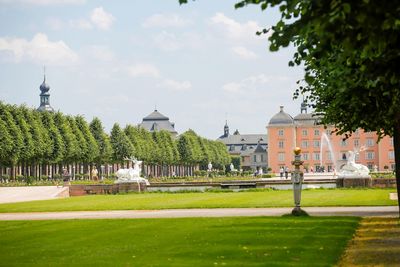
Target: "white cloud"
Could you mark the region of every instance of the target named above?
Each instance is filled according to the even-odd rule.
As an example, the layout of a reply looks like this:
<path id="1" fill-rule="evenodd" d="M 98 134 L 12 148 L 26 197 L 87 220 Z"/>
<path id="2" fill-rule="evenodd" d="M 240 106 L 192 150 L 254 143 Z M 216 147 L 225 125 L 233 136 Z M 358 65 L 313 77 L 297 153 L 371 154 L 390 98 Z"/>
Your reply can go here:
<path id="1" fill-rule="evenodd" d="M 146 63 L 142 63 L 140 64 L 136 64 L 132 66 L 128 67 L 128 71 L 131 76 L 136 77 L 153 77 L 155 78 L 160 76 L 160 72 L 159 71 L 154 65 Z"/>
<path id="2" fill-rule="evenodd" d="M 93 45 L 89 47 L 88 48 L 88 54 L 93 58 L 101 61 L 108 62 L 113 61 L 115 58 L 115 56 L 112 50 L 105 46 Z"/>
<path id="3" fill-rule="evenodd" d="M 49 29 L 55 30 L 57 31 L 62 29 L 64 25 L 64 24 L 61 19 L 55 18 L 49 18 L 46 20 L 46 24 L 51 28 Z"/>
<path id="4" fill-rule="evenodd" d="M 192 86 L 192 84 L 188 81 L 177 81 L 170 79 L 165 79 L 162 83 L 158 84 L 158 87 L 161 87 L 166 88 L 173 91 L 187 91 L 191 90 Z"/>
<path id="5" fill-rule="evenodd" d="M 248 21 L 245 23 L 240 23 L 231 18 L 228 17 L 222 13 L 218 12 L 210 19 L 210 23 L 214 26 L 217 26 L 221 30 L 223 34 L 229 38 L 240 40 L 249 40 L 257 38 L 256 32 L 261 30 L 263 28 L 255 21 Z"/>
<path id="6" fill-rule="evenodd" d="M 191 21 L 183 18 L 176 14 L 154 14 L 146 19 L 142 24 L 142 26 L 146 28 L 159 27 L 163 28 L 172 27 L 183 27 L 188 25 L 191 24 Z"/>
<path id="7" fill-rule="evenodd" d="M 233 82 L 227 83 L 222 86 L 222 90 L 228 93 L 244 93 L 257 90 L 264 86 L 264 85 L 273 81 L 282 81 L 284 77 L 280 76 L 268 76 L 264 74 L 258 74 L 260 75 L 255 75 L 247 77 L 238 82 Z"/>
<path id="8" fill-rule="evenodd" d="M 236 82 L 232 82 L 230 83 L 224 84 L 222 88 L 225 92 L 232 93 L 237 93 L 242 91 L 243 90 L 242 85 L 242 84 Z"/>
<path id="9" fill-rule="evenodd" d="M 0 0 L 0 4 L 14 4 L 33 5 L 39 5 L 43 6 L 52 5 L 70 5 L 83 4 L 87 1 L 85 0 Z"/>
<path id="10" fill-rule="evenodd" d="M 87 20 L 85 19 L 74 19 L 76 20 L 71 20 L 69 21 L 69 25 L 73 28 L 85 30 L 89 30 L 93 28 L 92 24 Z"/>
<path id="11" fill-rule="evenodd" d="M 172 33 L 165 31 L 160 32 L 162 33 L 158 33 L 152 36 L 153 45 L 164 51 L 175 51 L 188 48 L 189 49 L 200 49 L 204 47 L 209 40 L 208 40 L 206 36 L 195 33 L 188 33 L 178 34 Z"/>
<path id="12" fill-rule="evenodd" d="M 98 28 L 102 30 L 109 30 L 112 24 L 115 19 L 113 15 L 104 11 L 103 7 L 96 7 L 92 12 L 90 18 L 92 23 Z"/>
<path id="13" fill-rule="evenodd" d="M 42 33 L 37 33 L 31 41 L 20 38 L 12 38 L 8 37 L 0 38 L 0 55 L 4 53 L 6 57 L 8 56 L 13 62 L 30 61 L 46 65 L 66 65 L 73 64 L 78 62 L 78 55 L 61 40 L 53 42 L 49 41 L 47 36 Z"/>
<path id="14" fill-rule="evenodd" d="M 234 53 L 243 59 L 253 59 L 257 58 L 257 55 L 252 51 L 247 49 L 247 48 L 240 46 L 235 46 L 237 47 L 233 47 L 232 50 Z"/>
<path id="15" fill-rule="evenodd" d="M 182 48 L 184 44 L 183 42 L 179 41 L 175 34 L 164 31 L 160 33 L 153 36 L 153 43 L 159 48 L 166 51 L 174 51 L 178 50 Z"/>

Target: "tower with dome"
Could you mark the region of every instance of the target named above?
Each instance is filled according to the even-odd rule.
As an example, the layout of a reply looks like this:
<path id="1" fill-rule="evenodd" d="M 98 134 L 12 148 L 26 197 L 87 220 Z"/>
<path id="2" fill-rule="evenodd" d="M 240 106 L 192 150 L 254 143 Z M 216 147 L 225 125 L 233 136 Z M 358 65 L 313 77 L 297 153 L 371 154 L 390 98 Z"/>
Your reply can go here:
<path id="1" fill-rule="evenodd" d="M 51 107 L 50 102 L 50 92 L 49 94 L 50 87 L 46 82 L 46 76 L 44 73 L 44 79 L 40 87 L 41 94 L 40 95 L 40 105 L 37 110 L 43 112 L 41 111 L 45 111 L 54 112 L 54 109 Z"/>

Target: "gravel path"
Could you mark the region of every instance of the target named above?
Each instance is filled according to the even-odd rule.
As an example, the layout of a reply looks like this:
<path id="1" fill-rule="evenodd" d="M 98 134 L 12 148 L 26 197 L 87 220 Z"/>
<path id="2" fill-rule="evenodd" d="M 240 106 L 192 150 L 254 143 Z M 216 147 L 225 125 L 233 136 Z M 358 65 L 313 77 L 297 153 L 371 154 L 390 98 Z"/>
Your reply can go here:
<path id="1" fill-rule="evenodd" d="M 225 208 L 223 209 L 181 209 L 159 210 L 128 210 L 106 211 L 82 211 L 60 212 L 45 212 L 23 213 L 4 213 L 0 214 L 0 220 L 46 220 L 69 219 L 105 219 L 128 218 L 170 218 L 193 217 L 225 217 L 248 216 L 280 216 L 291 213 L 292 208 Z M 313 216 L 359 216 L 366 217 L 375 216 L 380 217 L 384 216 L 391 217 L 398 217 L 399 211 L 397 206 L 375 206 L 373 207 L 308 207 L 303 209 Z"/>

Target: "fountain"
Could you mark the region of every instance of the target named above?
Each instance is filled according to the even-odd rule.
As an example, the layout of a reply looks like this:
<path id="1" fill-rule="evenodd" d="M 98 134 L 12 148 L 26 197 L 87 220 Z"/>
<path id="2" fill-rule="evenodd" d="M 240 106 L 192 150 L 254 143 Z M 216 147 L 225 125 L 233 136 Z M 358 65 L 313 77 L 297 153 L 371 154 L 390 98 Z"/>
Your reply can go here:
<path id="1" fill-rule="evenodd" d="M 320 165 L 323 166 L 323 159 L 324 145 L 325 143 L 327 147 L 331 157 L 332 162 L 334 166 L 335 171 L 336 170 L 340 169 L 338 167 L 338 163 L 335 152 L 333 148 L 330 140 L 328 136 L 324 131 L 322 135 L 321 134 L 320 149 Z"/>
<path id="2" fill-rule="evenodd" d="M 327 134 L 323 133 L 321 137 L 320 160 L 321 167 L 323 164 L 323 158 L 324 144 L 328 147 L 329 152 L 331 156 L 331 159 L 335 169 L 335 174 L 337 174 L 337 187 L 354 187 L 363 186 L 361 187 L 369 186 L 371 182 L 371 178 L 369 174 L 369 169 L 365 166 L 361 164 L 356 163 L 355 160 L 356 155 L 365 150 L 365 146 L 362 146 L 346 153 L 346 157 L 343 164 L 341 162 L 339 165 L 339 160 L 336 155 L 330 140 Z"/>
<path id="3" fill-rule="evenodd" d="M 145 182 L 145 185 L 150 185 L 150 184 L 146 178 L 140 177 L 141 167 L 142 161 L 140 161 L 133 157 L 129 158 L 124 158 L 124 160 L 127 160 L 132 162 L 134 167 L 132 169 L 131 167 L 127 169 L 119 169 L 116 173 L 117 178 L 118 178 L 115 182 L 115 184 L 133 183 L 136 182 L 138 186 L 138 190 L 140 193 L 141 189 L 140 184 Z"/>

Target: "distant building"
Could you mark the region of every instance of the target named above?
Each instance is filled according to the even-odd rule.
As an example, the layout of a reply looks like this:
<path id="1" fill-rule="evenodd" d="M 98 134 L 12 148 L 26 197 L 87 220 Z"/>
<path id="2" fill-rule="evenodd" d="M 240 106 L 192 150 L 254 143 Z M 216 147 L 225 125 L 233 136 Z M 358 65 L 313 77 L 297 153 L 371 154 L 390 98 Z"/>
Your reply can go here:
<path id="1" fill-rule="evenodd" d="M 360 150 L 356 157 L 356 162 L 364 165 L 373 170 L 391 170 L 395 169 L 394 156 L 393 138 L 385 137 L 377 144 L 378 135 L 374 132 L 365 132 L 359 129 L 346 140 L 344 135 L 340 136 L 332 133 L 335 127 L 329 124 L 325 130 L 324 126 L 319 124 L 321 117 L 315 115 L 307 112 L 307 105 L 302 102 L 300 113 L 294 117 L 285 112 L 283 106 L 280 107 L 280 111 L 271 118 L 267 127 L 268 131 L 268 163 L 273 172 L 279 172 L 280 168 L 286 166 L 292 168 L 291 162 L 294 158 L 293 149 L 297 146 L 301 148 L 301 157 L 304 162 L 303 166 L 309 171 L 334 171 L 336 161 L 338 170 L 346 161 L 346 152 L 352 150 Z M 335 153 L 333 158 L 331 153 L 327 150 L 326 139 L 327 137 Z M 322 144 L 324 149 L 321 151 Z"/>
<path id="2" fill-rule="evenodd" d="M 50 87 L 46 82 L 46 77 L 44 74 L 44 79 L 40 87 L 41 94 L 40 95 L 40 105 L 37 110 L 40 111 L 45 111 L 54 112 L 54 109 L 51 107 L 50 102 L 50 92 L 49 94 Z"/>
<path id="3" fill-rule="evenodd" d="M 153 112 L 144 118 L 143 117 L 142 123 L 139 124 L 139 127 L 146 129 L 148 131 L 152 132 L 156 131 L 165 130 L 169 132 L 175 137 L 178 135 L 178 132 L 174 129 L 175 125 L 175 123 L 170 122 L 168 117 L 165 116 L 159 112 L 158 112 L 156 108 Z"/>
<path id="4" fill-rule="evenodd" d="M 237 129 L 232 136 L 229 132 L 229 127 L 226 121 L 224 128 L 224 134 L 216 140 L 225 143 L 228 153 L 232 155 L 240 156 L 241 162 L 241 168 L 244 170 L 256 170 L 263 167 L 264 171 L 268 168 L 267 157 L 267 135 L 263 134 L 240 134 Z"/>

